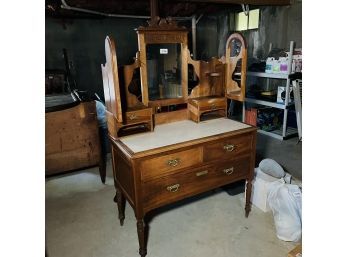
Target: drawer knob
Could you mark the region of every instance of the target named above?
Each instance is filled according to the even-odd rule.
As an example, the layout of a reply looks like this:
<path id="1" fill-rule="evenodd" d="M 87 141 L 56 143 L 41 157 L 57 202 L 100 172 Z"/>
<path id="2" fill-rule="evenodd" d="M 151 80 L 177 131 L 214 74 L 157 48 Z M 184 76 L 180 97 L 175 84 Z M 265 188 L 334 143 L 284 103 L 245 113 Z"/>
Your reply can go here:
<path id="1" fill-rule="evenodd" d="M 230 167 L 232 168 L 224 169 L 223 172 L 227 175 L 231 175 L 233 173 L 234 169 L 234 167 Z"/>
<path id="2" fill-rule="evenodd" d="M 178 191 L 178 190 L 180 186 L 180 184 L 173 184 L 175 185 L 168 186 L 167 189 L 169 192 L 174 192 Z"/>
<path id="3" fill-rule="evenodd" d="M 167 164 L 172 167 L 175 167 L 179 164 L 180 160 L 181 159 L 177 158 L 175 159 L 169 160 Z"/>
<path id="4" fill-rule="evenodd" d="M 213 110 L 217 108 L 216 104 L 211 104 L 211 109 Z"/>
<path id="5" fill-rule="evenodd" d="M 227 151 L 228 152 L 232 152 L 235 148 L 236 147 L 232 144 L 227 144 L 225 145 L 224 145 L 223 149 Z"/>
<path id="6" fill-rule="evenodd" d="M 138 117 L 134 114 L 131 114 L 129 117 L 130 120 L 133 120 L 137 118 Z"/>

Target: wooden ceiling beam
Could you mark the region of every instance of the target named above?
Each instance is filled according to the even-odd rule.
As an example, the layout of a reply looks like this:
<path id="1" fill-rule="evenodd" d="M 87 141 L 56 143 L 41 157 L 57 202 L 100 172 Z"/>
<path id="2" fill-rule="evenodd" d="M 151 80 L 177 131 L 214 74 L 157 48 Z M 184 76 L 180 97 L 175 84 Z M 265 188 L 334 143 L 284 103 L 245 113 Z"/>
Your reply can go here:
<path id="1" fill-rule="evenodd" d="M 241 4 L 260 5 L 258 6 L 265 5 L 290 5 L 291 0 L 177 0 L 174 2 L 183 2 L 202 3 L 221 4 Z"/>

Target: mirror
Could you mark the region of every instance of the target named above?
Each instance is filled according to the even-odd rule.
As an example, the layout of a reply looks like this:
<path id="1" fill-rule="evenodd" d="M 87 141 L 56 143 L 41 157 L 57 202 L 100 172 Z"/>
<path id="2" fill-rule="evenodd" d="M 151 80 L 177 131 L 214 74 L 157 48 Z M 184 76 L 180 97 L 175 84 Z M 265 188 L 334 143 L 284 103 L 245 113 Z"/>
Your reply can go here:
<path id="1" fill-rule="evenodd" d="M 225 89 L 226 97 L 230 99 L 240 101 L 244 101 L 245 95 L 246 68 L 247 54 L 246 44 L 244 38 L 241 34 L 237 33 L 233 33 L 228 39 L 226 45 L 226 56 L 225 54 L 226 62 L 226 87 Z"/>
<path id="2" fill-rule="evenodd" d="M 181 43 L 161 43 L 159 44 L 147 44 L 146 49 L 147 79 L 149 99 L 151 101 L 174 98 L 179 98 L 183 97 L 181 79 Z"/>
<path id="3" fill-rule="evenodd" d="M 140 69 L 141 81 L 142 101 L 145 106 L 149 106 L 154 108 L 154 110 L 160 109 L 164 110 L 166 106 L 172 106 L 187 103 L 188 91 L 187 57 L 186 53 L 187 49 L 187 38 L 188 30 L 184 27 L 178 26 L 176 22 L 169 18 L 163 19 L 157 17 L 148 22 L 148 26 L 141 26 L 136 30 L 138 35 L 138 42 L 140 57 Z M 170 111 L 173 112 L 173 118 L 177 119 L 179 114 L 173 110 Z M 185 113 L 182 110 L 180 118 L 183 118 Z M 158 118 L 156 121 L 158 125 Z"/>

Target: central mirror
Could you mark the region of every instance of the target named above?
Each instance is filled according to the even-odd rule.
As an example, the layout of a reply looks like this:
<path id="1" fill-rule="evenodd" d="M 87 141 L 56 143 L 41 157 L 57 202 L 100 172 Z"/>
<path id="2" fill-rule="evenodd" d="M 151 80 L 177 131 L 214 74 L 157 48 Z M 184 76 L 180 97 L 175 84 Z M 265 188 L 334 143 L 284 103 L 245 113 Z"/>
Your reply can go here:
<path id="1" fill-rule="evenodd" d="M 157 44 L 146 44 L 146 54 L 147 82 L 148 88 L 149 100 L 152 101 L 176 98 L 182 98 L 183 96 L 182 84 L 181 63 L 182 63 L 181 56 L 181 43 L 159 43 Z"/>
<path id="2" fill-rule="evenodd" d="M 159 124 L 163 121 L 183 119 L 187 116 L 187 111 L 182 109 L 187 107 L 188 92 L 187 55 L 188 50 L 187 45 L 187 38 L 188 30 L 184 27 L 179 27 L 176 22 L 171 19 L 161 19 L 157 17 L 148 22 L 148 26 L 141 26 L 136 30 L 138 35 L 138 44 L 140 55 L 140 71 L 141 79 L 142 101 L 145 105 L 153 108 L 156 124 Z"/>

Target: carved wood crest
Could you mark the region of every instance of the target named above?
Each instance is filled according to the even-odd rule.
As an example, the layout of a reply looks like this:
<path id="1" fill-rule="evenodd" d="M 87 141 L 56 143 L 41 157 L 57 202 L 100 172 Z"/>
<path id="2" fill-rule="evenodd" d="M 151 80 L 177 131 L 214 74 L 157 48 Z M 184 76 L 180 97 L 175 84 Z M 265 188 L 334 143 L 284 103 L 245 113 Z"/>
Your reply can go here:
<path id="1" fill-rule="evenodd" d="M 176 21 L 171 18 L 172 17 L 165 18 L 161 18 L 157 16 L 155 16 L 155 17 L 148 21 L 147 20 L 148 26 L 141 26 L 137 29 L 138 31 L 147 30 L 177 30 L 175 31 L 180 30 L 184 31 L 188 30 L 184 27 L 179 27 Z"/>

